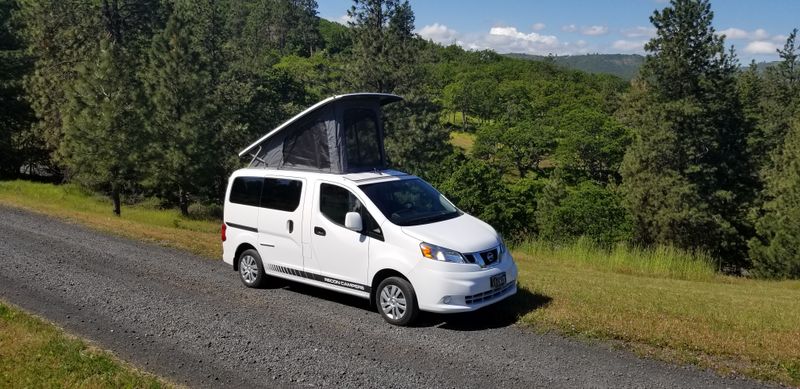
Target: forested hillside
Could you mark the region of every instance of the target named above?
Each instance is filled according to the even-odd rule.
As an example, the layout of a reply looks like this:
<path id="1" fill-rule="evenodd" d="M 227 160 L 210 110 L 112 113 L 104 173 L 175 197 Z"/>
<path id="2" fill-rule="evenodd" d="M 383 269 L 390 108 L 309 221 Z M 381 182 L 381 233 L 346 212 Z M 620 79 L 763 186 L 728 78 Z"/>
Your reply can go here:
<path id="1" fill-rule="evenodd" d="M 567 68 L 585 71 L 591 73 L 609 74 L 617 76 L 626 80 L 632 80 L 638 73 L 639 69 L 644 61 L 644 57 L 637 54 L 591 54 L 577 55 L 555 56 L 544 56 L 516 53 L 505 54 L 510 57 L 515 58 L 539 61 L 550 61 Z"/>
<path id="2" fill-rule="evenodd" d="M 417 174 L 434 184 L 461 208 L 489 222 L 511 240 L 571 241 L 582 237 L 604 245 L 671 246 L 712 255 L 721 271 L 778 278 L 800 277 L 800 161 L 800 72 L 794 31 L 790 34 L 778 64 L 760 73 L 755 66 L 742 68 L 714 27 L 709 1 L 675 0 L 650 18 L 658 33 L 648 44 L 640 74 L 630 82 L 614 76 L 568 70 L 549 61 L 531 61 L 423 41 L 414 34 L 414 14 L 407 0 L 353 0 L 348 27 L 318 18 L 315 0 L 112 0 L 73 2 L 50 0 L 0 0 L 2 67 L 0 129 L 0 174 L 74 182 L 110 196 L 119 215 L 125 203 L 154 197 L 166 207 L 178 207 L 185 215 L 219 206 L 229 172 L 247 164 L 236 157 L 239 150 L 300 110 L 329 95 L 357 91 L 390 92 L 405 96 L 406 102 L 387 109 L 387 151 L 392 167 Z M 458 148 L 450 144 L 451 134 L 462 140 Z"/>

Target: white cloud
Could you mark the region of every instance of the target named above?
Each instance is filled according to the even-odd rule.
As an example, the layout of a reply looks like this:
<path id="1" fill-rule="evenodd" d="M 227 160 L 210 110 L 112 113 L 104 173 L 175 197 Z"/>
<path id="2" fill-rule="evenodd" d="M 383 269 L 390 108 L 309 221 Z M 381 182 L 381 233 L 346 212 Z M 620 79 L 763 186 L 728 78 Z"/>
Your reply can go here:
<path id="1" fill-rule="evenodd" d="M 760 28 L 755 30 L 752 34 L 752 38 L 755 40 L 762 40 L 766 39 L 770 36 L 769 35 L 766 30 Z"/>
<path id="2" fill-rule="evenodd" d="M 490 29 L 489 38 L 497 42 L 505 42 L 514 45 L 522 43 L 524 45 L 530 44 L 538 46 L 549 47 L 557 47 L 559 43 L 557 37 L 552 35 L 544 35 L 534 32 L 527 34 L 520 32 L 514 27 L 494 27 Z"/>
<path id="3" fill-rule="evenodd" d="M 631 40 L 617 40 L 612 43 L 612 48 L 621 52 L 639 52 L 643 51 L 643 48 L 646 42 L 647 41 Z"/>
<path id="4" fill-rule="evenodd" d="M 437 23 L 425 26 L 417 32 L 422 38 L 431 40 L 438 43 L 445 44 L 450 44 L 456 41 L 459 35 L 457 31 L 449 28 L 445 25 Z"/>
<path id="5" fill-rule="evenodd" d="M 595 25 L 593 26 L 588 26 L 582 27 L 581 32 L 582 34 L 592 36 L 597 36 L 606 34 L 608 31 L 608 26 Z"/>
<path id="6" fill-rule="evenodd" d="M 776 42 L 779 42 L 784 43 L 788 38 L 788 36 L 786 35 L 776 35 L 771 38 L 771 39 Z"/>
<path id="7" fill-rule="evenodd" d="M 341 24 L 346 25 L 354 19 L 346 13 L 337 18 L 335 21 Z"/>
<path id="8" fill-rule="evenodd" d="M 733 39 L 737 40 L 749 38 L 750 34 L 746 31 L 742 29 L 736 28 L 730 28 L 723 30 L 719 31 L 719 35 L 725 35 L 729 39 Z"/>
<path id="9" fill-rule="evenodd" d="M 766 41 L 753 41 L 748 43 L 744 50 L 746 53 L 755 55 L 758 54 L 775 54 L 778 47 L 775 43 L 770 42 Z"/>
<path id="10" fill-rule="evenodd" d="M 565 25 L 561 27 L 561 30 L 565 32 L 573 32 L 577 31 L 578 27 L 574 24 L 568 24 L 570 25 Z"/>
<path id="11" fill-rule="evenodd" d="M 649 27 L 637 26 L 635 27 L 621 30 L 622 35 L 628 38 L 650 38 L 656 35 L 656 29 L 653 27 Z"/>
<path id="12" fill-rule="evenodd" d="M 546 25 L 543 23 L 539 22 L 532 25 L 533 32 L 534 31 L 540 31 L 544 29 L 545 29 Z"/>
<path id="13" fill-rule="evenodd" d="M 515 26 L 497 26 L 491 28 L 488 33 L 478 34 L 464 34 L 459 37 L 458 44 L 466 49 L 477 50 L 491 49 L 501 53 L 511 52 L 544 55 L 553 54 L 558 55 L 584 53 L 586 51 L 580 45 L 560 41 L 557 36 L 532 32 L 528 33 L 520 31 Z"/>
<path id="14" fill-rule="evenodd" d="M 740 28 L 731 27 L 723 30 L 718 31 L 717 35 L 725 35 L 727 39 L 736 40 L 745 40 L 749 41 L 766 40 L 770 38 L 770 34 L 763 28 L 759 28 L 752 31 L 748 31 Z"/>

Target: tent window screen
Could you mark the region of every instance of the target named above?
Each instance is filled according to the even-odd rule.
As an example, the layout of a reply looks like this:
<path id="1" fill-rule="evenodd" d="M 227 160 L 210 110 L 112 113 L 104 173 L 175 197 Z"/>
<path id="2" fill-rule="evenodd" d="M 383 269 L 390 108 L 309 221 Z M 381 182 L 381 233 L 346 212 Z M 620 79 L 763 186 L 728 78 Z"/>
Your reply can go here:
<path id="1" fill-rule="evenodd" d="M 347 158 L 348 167 L 353 168 L 369 168 L 380 167 L 382 164 L 382 158 L 380 144 L 378 122 L 374 111 L 369 109 L 352 109 L 345 111 L 344 120 L 346 142 Z"/>
<path id="2" fill-rule="evenodd" d="M 327 133 L 327 128 L 324 121 L 317 121 L 308 126 L 302 126 L 298 128 L 285 139 L 283 147 L 283 159 L 285 165 L 314 167 L 321 169 L 330 169 L 330 154 Z"/>

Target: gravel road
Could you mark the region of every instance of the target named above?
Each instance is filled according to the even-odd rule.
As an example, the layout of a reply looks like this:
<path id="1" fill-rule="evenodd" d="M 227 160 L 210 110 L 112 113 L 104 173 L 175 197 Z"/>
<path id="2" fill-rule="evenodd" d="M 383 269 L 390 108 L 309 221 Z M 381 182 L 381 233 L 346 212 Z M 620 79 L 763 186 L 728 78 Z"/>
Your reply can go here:
<path id="1" fill-rule="evenodd" d="M 223 262 L 201 258 L 187 253 L 112 236 L 36 214 L 0 206 L 0 298 L 46 318 L 147 370 L 192 387 L 293 387 L 297 386 L 395 388 L 418 387 L 549 387 L 635 387 L 658 388 L 685 387 L 759 387 L 760 383 L 743 379 L 721 378 L 710 372 L 643 359 L 602 344 L 539 334 L 512 325 L 512 320 L 491 309 L 458 316 L 425 315 L 419 328 L 399 328 L 388 325 L 365 301 L 296 284 L 278 282 L 264 290 L 245 289 L 234 272 Z M 540 298 L 529 296 L 532 310 Z"/>

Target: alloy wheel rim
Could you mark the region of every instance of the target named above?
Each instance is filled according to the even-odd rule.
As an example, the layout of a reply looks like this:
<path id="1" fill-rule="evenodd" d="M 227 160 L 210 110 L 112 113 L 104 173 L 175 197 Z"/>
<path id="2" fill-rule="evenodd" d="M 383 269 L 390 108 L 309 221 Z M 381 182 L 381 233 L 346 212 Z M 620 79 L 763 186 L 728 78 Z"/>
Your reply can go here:
<path id="1" fill-rule="evenodd" d="M 380 294 L 380 303 L 383 313 L 389 318 L 393 320 L 400 320 L 405 314 L 407 309 L 407 305 L 405 296 L 401 289 L 398 286 L 390 284 L 383 288 Z"/>
<path id="2" fill-rule="evenodd" d="M 246 255 L 241 259 L 240 266 L 240 272 L 243 279 L 248 285 L 254 283 L 258 275 L 258 269 L 255 258 L 250 255 Z"/>

